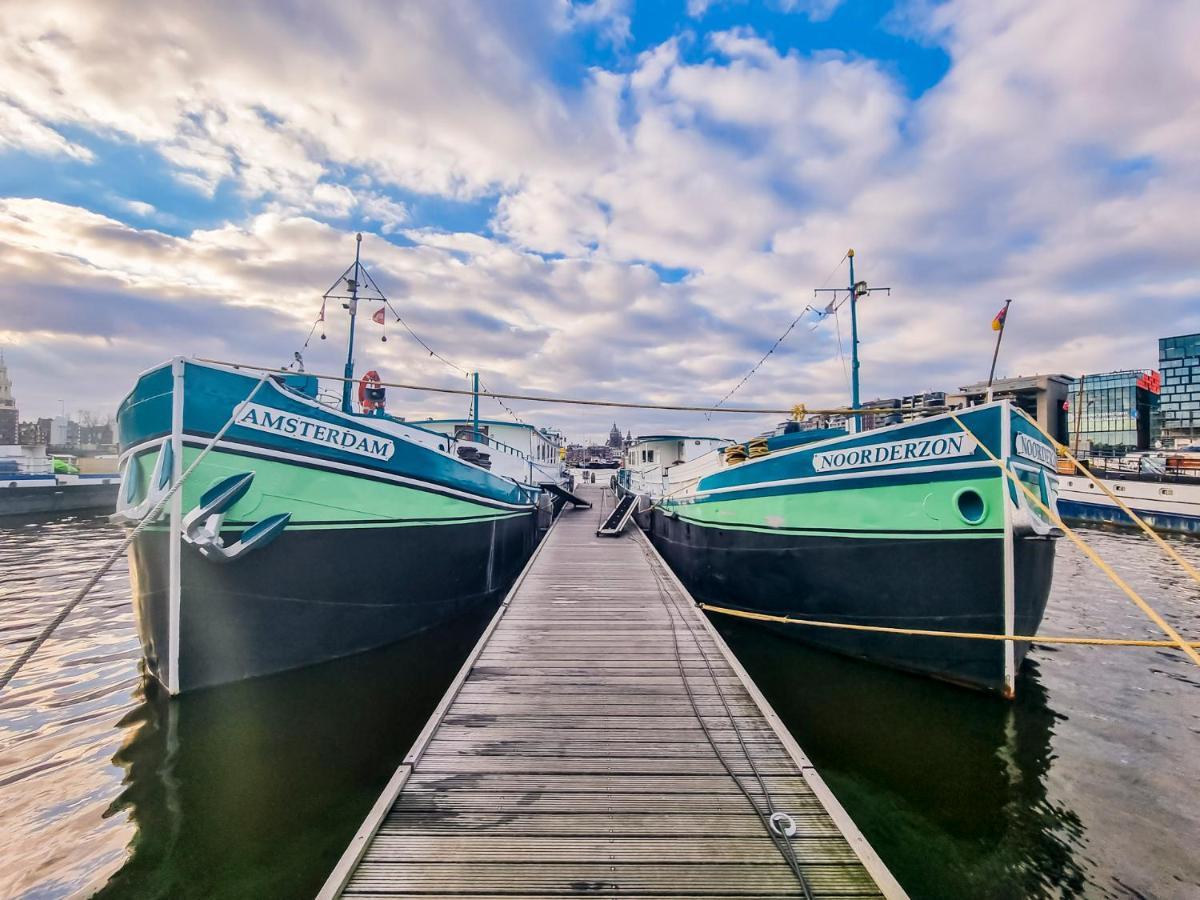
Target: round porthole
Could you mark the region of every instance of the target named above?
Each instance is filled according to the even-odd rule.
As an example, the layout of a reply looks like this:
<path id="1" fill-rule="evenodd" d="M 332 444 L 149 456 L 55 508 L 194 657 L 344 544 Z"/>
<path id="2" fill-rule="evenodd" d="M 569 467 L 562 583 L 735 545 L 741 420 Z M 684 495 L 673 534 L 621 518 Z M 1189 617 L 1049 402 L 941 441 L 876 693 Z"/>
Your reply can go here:
<path id="1" fill-rule="evenodd" d="M 971 488 L 962 488 L 954 496 L 954 501 L 957 511 L 965 523 L 972 525 L 979 525 L 987 515 L 987 506 L 985 500 L 979 492 Z"/>

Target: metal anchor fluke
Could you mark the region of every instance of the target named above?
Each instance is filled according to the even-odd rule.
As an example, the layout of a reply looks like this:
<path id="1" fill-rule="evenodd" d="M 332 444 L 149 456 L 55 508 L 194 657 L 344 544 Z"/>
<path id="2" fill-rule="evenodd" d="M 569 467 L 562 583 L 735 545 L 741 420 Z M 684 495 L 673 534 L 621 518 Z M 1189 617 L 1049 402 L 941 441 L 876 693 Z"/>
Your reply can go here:
<path id="1" fill-rule="evenodd" d="M 202 494 L 198 505 L 183 518 L 183 539 L 197 548 L 206 558 L 216 562 L 232 562 L 253 550 L 263 548 L 275 539 L 285 528 L 290 520 L 290 513 L 274 514 L 252 525 L 243 531 L 235 542 L 226 545 L 220 534 L 225 515 L 248 491 L 254 478 L 253 471 L 230 476 L 222 480 Z"/>

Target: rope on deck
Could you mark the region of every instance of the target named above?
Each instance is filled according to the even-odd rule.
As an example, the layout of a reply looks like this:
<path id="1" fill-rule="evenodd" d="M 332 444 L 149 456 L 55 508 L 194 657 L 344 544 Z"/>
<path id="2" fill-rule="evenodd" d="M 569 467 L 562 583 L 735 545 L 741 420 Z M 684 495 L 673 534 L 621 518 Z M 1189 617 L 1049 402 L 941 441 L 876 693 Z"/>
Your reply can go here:
<path id="1" fill-rule="evenodd" d="M 93 588 L 112 566 L 126 551 L 136 538 L 148 525 L 157 520 L 164 507 L 178 491 L 204 458 L 229 429 L 239 414 L 252 399 L 271 375 L 265 372 L 246 399 L 237 405 L 229 418 L 172 486 L 130 533 L 118 548 L 108 557 L 83 587 L 47 624 L 22 653 L 0 677 L 0 690 L 4 689 Z"/>

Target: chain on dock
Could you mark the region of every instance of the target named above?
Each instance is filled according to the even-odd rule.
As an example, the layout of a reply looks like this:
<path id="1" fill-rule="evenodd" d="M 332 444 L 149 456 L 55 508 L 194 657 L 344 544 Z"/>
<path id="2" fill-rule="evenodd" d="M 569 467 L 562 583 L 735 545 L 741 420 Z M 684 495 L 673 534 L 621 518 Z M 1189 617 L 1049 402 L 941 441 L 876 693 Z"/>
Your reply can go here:
<path id="1" fill-rule="evenodd" d="M 686 616 L 682 615 L 674 601 L 670 599 L 670 588 L 664 582 L 658 561 L 648 551 L 645 538 L 639 535 L 636 539 L 654 578 L 661 602 L 669 618 L 676 664 L 693 712 L 719 762 L 755 811 L 768 835 L 792 870 L 798 880 L 804 900 L 812 900 L 812 895 L 790 839 L 795 830 L 791 816 L 776 809 L 772 795 L 751 754 L 706 650 Z M 741 750 L 759 787 L 767 806 L 767 813 L 763 812 L 736 772 L 726 759 L 710 730 L 693 692 L 682 656 L 676 620 L 682 621 L 704 663 Z"/>

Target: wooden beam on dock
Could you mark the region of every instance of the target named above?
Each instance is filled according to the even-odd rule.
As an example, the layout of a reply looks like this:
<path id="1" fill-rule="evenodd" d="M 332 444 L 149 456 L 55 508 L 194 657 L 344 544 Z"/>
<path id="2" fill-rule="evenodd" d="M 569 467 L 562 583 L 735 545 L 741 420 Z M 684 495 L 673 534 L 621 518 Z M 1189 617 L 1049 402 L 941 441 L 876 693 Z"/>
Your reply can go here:
<path id="1" fill-rule="evenodd" d="M 596 537 L 597 515 L 583 509 L 562 512 L 515 583 L 431 718 L 327 881 L 319 897 L 417 897 L 532 898 L 577 895 L 636 897 L 772 897 L 905 898 L 905 894 L 823 782 L 740 664 L 644 535 L 634 528 L 618 539 Z M 789 814 L 797 832 L 788 840 L 770 834 L 763 818 L 771 809 Z"/>

